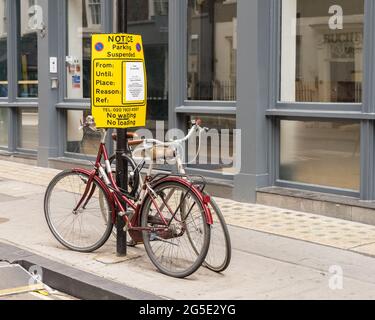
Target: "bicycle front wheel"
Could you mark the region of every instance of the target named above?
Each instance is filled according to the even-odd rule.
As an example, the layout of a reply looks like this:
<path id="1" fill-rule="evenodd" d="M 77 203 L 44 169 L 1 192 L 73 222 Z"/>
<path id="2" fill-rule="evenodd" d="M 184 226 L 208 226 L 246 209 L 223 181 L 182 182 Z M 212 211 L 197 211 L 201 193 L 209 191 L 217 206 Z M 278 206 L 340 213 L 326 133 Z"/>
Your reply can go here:
<path id="1" fill-rule="evenodd" d="M 76 208 L 85 193 L 89 179 L 89 175 L 72 171 L 64 171 L 54 178 L 48 187 L 45 197 L 44 205 L 45 215 L 49 228 L 56 239 L 63 245 L 69 249 L 74 251 L 87 253 L 95 251 L 104 245 L 110 236 L 113 227 L 111 206 L 106 191 L 94 180 L 85 199 L 80 207 Z M 103 214 L 108 218 L 103 220 Z"/>
<path id="2" fill-rule="evenodd" d="M 142 213 L 141 222 L 142 228 L 146 229 L 143 233 L 143 238 L 146 251 L 154 265 L 164 274 L 178 278 L 184 278 L 189 276 L 200 268 L 206 257 L 209 248 L 210 238 L 210 227 L 207 222 L 203 206 L 201 202 L 193 192 L 183 184 L 176 182 L 171 182 L 167 181 L 157 186 L 154 190 L 154 195 L 146 198 Z M 182 213 L 185 206 L 192 208 L 190 212 L 186 214 Z M 190 244 L 194 240 L 194 247 Z"/>

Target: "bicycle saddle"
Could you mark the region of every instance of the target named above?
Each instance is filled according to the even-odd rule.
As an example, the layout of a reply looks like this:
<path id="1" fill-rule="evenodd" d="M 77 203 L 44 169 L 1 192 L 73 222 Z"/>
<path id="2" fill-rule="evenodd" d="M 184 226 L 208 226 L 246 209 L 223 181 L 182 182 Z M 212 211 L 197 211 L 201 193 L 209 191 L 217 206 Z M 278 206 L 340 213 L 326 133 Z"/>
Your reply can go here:
<path id="1" fill-rule="evenodd" d="M 138 137 L 138 135 L 136 133 L 132 132 L 128 132 L 127 135 L 127 139 L 133 139 Z M 117 133 L 113 133 L 112 135 L 112 139 L 115 141 L 117 141 L 117 137 L 118 137 Z"/>

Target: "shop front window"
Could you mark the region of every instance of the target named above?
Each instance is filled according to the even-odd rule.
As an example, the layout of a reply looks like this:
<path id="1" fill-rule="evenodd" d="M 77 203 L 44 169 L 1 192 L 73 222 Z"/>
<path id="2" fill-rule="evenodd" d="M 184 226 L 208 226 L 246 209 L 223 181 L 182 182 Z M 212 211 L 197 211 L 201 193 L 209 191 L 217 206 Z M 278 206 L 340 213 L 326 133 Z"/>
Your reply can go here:
<path id="1" fill-rule="evenodd" d="M 69 110 L 67 113 L 67 125 L 66 129 L 67 135 L 67 143 L 66 150 L 68 153 L 79 154 L 86 156 L 93 156 L 97 154 L 99 143 L 100 145 L 101 136 L 99 132 L 95 132 L 88 128 L 81 130 L 79 128 L 79 124 L 84 122 L 86 120 L 87 116 L 91 115 L 91 111 Z"/>
<path id="2" fill-rule="evenodd" d="M 88 19 L 92 18 L 90 19 L 92 20 L 88 22 L 88 25 L 100 25 L 101 23 L 101 0 L 88 0 L 88 9 L 89 7 L 88 13 L 89 11 Z"/>
<path id="3" fill-rule="evenodd" d="M 24 108 L 18 110 L 18 148 L 28 150 L 37 150 L 39 143 L 38 126 L 39 122 L 38 115 L 38 110 L 33 108 L 29 108 L 23 109 Z"/>
<path id="4" fill-rule="evenodd" d="M 67 61 L 67 90 L 66 94 L 69 99 L 82 99 L 91 97 L 91 89 L 90 85 L 91 77 L 91 35 L 95 33 L 101 33 L 102 29 L 101 0 L 68 0 L 67 4 L 68 8 L 67 28 L 68 36 Z"/>
<path id="5" fill-rule="evenodd" d="M 31 23 L 34 17 L 37 13 L 36 8 L 33 6 L 37 5 L 37 1 L 23 0 L 18 0 L 19 10 L 19 14 L 18 18 L 19 24 L 18 47 L 18 96 L 22 98 L 34 98 L 38 97 L 38 51 L 37 47 L 38 37 L 37 32 L 31 28 Z"/>
<path id="6" fill-rule="evenodd" d="M 207 134 L 203 134 L 202 137 L 201 144 L 199 144 L 198 135 L 195 140 L 193 137 L 188 144 L 188 167 L 213 171 L 227 175 L 235 174 L 236 166 L 235 160 L 236 152 L 236 118 L 233 116 L 213 116 L 193 115 L 189 117 L 188 129 L 191 127 L 191 120 L 200 119 L 202 120 L 202 126 L 209 128 L 210 130 Z M 196 153 L 200 150 L 199 154 Z"/>
<path id="7" fill-rule="evenodd" d="M 8 97 L 8 92 L 7 69 L 7 16 L 6 12 L 7 8 L 7 0 L 0 0 L 0 97 Z"/>
<path id="8" fill-rule="evenodd" d="M 321 0 L 282 0 L 281 83 L 281 102 L 312 102 L 335 103 L 362 103 L 363 67 L 364 4 L 364 0 L 337 0 L 333 1 Z"/>
<path id="9" fill-rule="evenodd" d="M 0 147 L 7 147 L 8 145 L 8 109 L 2 108 L 0 108 Z"/>
<path id="10" fill-rule="evenodd" d="M 187 94 L 189 100 L 203 100 L 236 101 L 236 80 L 237 58 L 237 0 L 214 0 L 210 1 L 188 0 L 188 55 Z"/>
<path id="11" fill-rule="evenodd" d="M 148 89 L 147 128 L 152 131 L 154 137 L 156 137 L 156 129 L 161 127 L 160 131 L 164 129 L 163 135 L 168 129 L 168 65 L 168 44 L 169 46 L 168 27 L 168 0 L 130 0 L 128 3 L 128 32 L 142 35 L 144 48 L 147 73 Z"/>
<path id="12" fill-rule="evenodd" d="M 299 183 L 359 191 L 360 187 L 360 123 L 349 121 L 324 122 L 312 121 L 281 121 L 281 130 L 280 179 Z"/>

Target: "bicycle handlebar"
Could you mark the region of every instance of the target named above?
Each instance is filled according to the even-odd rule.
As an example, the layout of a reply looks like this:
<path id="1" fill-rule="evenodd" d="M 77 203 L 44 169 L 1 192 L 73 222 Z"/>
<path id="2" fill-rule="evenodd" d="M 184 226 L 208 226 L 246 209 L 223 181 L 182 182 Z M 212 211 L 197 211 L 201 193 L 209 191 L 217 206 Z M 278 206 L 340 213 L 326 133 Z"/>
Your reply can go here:
<path id="1" fill-rule="evenodd" d="M 195 132 L 199 132 L 199 138 L 200 140 L 203 133 L 203 132 L 207 132 L 210 130 L 207 128 L 203 128 L 200 126 L 202 122 L 200 119 L 192 121 L 193 126 L 192 127 L 184 138 L 175 140 L 168 142 L 163 142 L 159 140 L 153 139 L 146 139 L 145 138 L 143 147 L 146 149 L 148 148 L 147 144 L 152 145 L 152 146 L 156 144 L 157 146 L 168 147 L 181 144 L 187 141 L 192 137 Z"/>
<path id="2" fill-rule="evenodd" d="M 176 145 L 180 145 L 188 140 L 192 137 L 195 132 L 198 132 L 200 141 L 203 133 L 204 132 L 208 132 L 209 128 L 204 127 L 204 128 L 201 127 L 202 123 L 202 119 L 191 120 L 192 127 L 184 138 L 168 142 L 163 142 L 159 140 L 153 139 L 146 139 L 143 141 L 143 145 L 141 145 L 136 149 L 141 150 L 146 150 L 151 148 L 155 146 L 170 147 Z M 88 128 L 95 132 L 100 131 L 104 131 L 96 128 L 95 119 L 91 116 L 87 116 L 84 123 L 81 122 L 80 131 L 84 128 Z"/>

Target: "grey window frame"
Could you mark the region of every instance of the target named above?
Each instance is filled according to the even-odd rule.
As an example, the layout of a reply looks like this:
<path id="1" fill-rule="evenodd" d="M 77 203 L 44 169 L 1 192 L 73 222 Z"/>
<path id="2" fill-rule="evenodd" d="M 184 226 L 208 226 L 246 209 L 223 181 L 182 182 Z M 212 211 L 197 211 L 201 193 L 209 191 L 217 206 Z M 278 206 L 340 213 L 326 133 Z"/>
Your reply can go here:
<path id="1" fill-rule="evenodd" d="M 15 96 L 15 101 L 20 103 L 21 104 L 26 101 L 29 102 L 33 102 L 38 103 L 39 99 L 39 97 L 35 98 L 25 98 L 19 97 L 18 77 L 19 75 L 18 64 L 19 66 L 19 43 L 18 39 L 20 23 L 17 18 L 22 16 L 21 15 L 20 11 L 21 9 L 18 5 L 17 1 L 11 1 L 12 3 L 12 9 L 11 7 L 12 13 L 10 14 L 14 15 L 15 14 L 13 22 L 13 30 L 11 31 L 15 31 L 14 37 L 16 42 L 15 45 L 16 48 L 14 56 L 12 59 L 16 62 L 15 70 L 12 69 L 12 72 L 16 72 L 14 75 L 16 79 L 16 83 L 14 83 L 18 86 L 15 88 L 12 87 L 12 91 Z M 39 64 L 39 60 L 38 63 L 38 87 L 39 85 L 39 68 L 40 70 Z M 37 34 L 38 44 L 37 48 L 39 48 L 39 34 Z M 37 54 L 39 55 L 39 50 L 37 50 Z M 11 48 L 14 49 L 14 47 Z"/>
<path id="2" fill-rule="evenodd" d="M 273 43 L 278 47 L 272 48 L 278 52 L 271 63 L 273 70 L 271 71 L 275 76 L 276 81 L 270 86 L 271 90 L 270 95 L 273 102 L 273 109 L 266 112 L 273 112 L 272 115 L 278 112 L 283 113 L 287 115 L 291 112 L 299 111 L 302 115 L 311 116 L 311 111 L 320 113 L 325 116 L 328 112 L 333 113 L 330 115 L 339 118 L 343 117 L 346 118 L 350 117 L 350 113 L 361 113 L 363 103 L 339 103 L 299 102 L 285 102 L 280 100 L 281 92 L 280 88 L 281 78 L 281 63 L 280 59 L 281 53 L 281 18 L 282 20 L 281 13 L 282 0 L 271 0 L 273 15 L 274 17 L 271 28 L 273 30 L 272 39 Z M 365 11 L 367 10 L 368 0 L 365 0 Z M 366 14 L 365 12 L 364 23 L 366 26 Z M 365 75 L 363 80 L 365 82 Z"/>
<path id="3" fill-rule="evenodd" d="M 0 97 L 0 108 L 7 109 L 8 119 L 8 147 L 1 146 L 0 149 L 1 152 L 9 152 L 13 149 L 12 136 L 13 138 L 12 115 L 11 117 L 12 111 L 8 105 L 9 101 L 13 99 L 9 97 L 10 93 L 10 86 L 12 82 L 12 75 L 13 77 L 12 71 L 14 70 L 9 69 L 12 65 L 12 56 L 10 52 L 10 47 L 12 39 L 13 38 L 11 32 L 14 30 L 11 30 L 12 19 L 11 12 L 12 12 L 10 3 L 14 3 L 8 0 L 6 13 L 7 17 L 7 70 L 8 92 L 8 97 Z"/>
<path id="4" fill-rule="evenodd" d="M 173 70 L 169 75 L 169 129 L 178 128 L 187 132 L 187 119 L 191 114 L 212 115 L 231 115 L 236 116 L 237 110 L 237 101 L 215 101 L 193 100 L 187 100 L 187 73 L 188 69 L 187 62 L 187 24 L 188 0 L 169 0 L 169 70 Z M 233 181 L 234 175 L 223 175 L 216 172 L 204 170 L 187 168 L 189 173 L 202 173 L 207 176 L 214 178 L 223 179 Z"/>
<path id="5" fill-rule="evenodd" d="M 35 156 L 37 154 L 37 150 L 30 150 L 18 148 L 18 110 L 21 108 L 39 108 L 38 103 L 38 98 L 22 98 L 18 97 L 18 30 L 19 26 L 18 15 L 19 9 L 17 1 L 13 1 L 9 0 L 7 4 L 8 32 L 7 38 L 8 42 L 7 46 L 8 74 L 8 97 L 2 98 L 0 100 L 0 108 L 8 108 L 8 118 L 9 122 L 8 129 L 8 148 L 0 148 L 0 150 L 4 152 L 17 154 L 17 153 Z"/>
<path id="6" fill-rule="evenodd" d="M 47 0 L 41 0 L 39 4 L 43 7 L 45 21 L 52 17 L 55 23 L 47 24 L 47 33 L 56 35 L 54 37 L 43 39 L 38 35 L 38 61 L 48 61 L 51 55 L 58 57 L 58 68 L 59 72 L 57 76 L 51 76 L 48 71 L 38 65 L 39 77 L 39 86 L 49 88 L 51 78 L 56 77 L 58 81 L 59 85 L 56 97 L 51 100 L 49 89 L 37 98 L 17 98 L 17 59 L 15 59 L 17 50 L 17 31 L 18 27 L 17 18 L 17 9 L 16 1 L 10 1 L 11 6 L 8 6 L 9 27 L 8 32 L 8 80 L 9 95 L 7 99 L 7 103 L 0 103 L 0 107 L 6 107 L 10 109 L 9 116 L 10 120 L 9 131 L 9 145 L 6 151 L 13 154 L 19 153 L 32 155 L 34 156 L 38 155 L 38 164 L 43 166 L 48 164 L 49 160 L 56 158 L 61 158 L 66 157 L 79 159 L 82 156 L 69 154 L 65 152 L 66 140 L 65 130 L 66 126 L 66 110 L 90 110 L 90 99 L 69 100 L 65 98 L 66 86 L 65 61 L 66 53 L 66 41 L 67 31 L 66 27 L 67 15 L 67 0 L 63 0 L 52 3 Z M 41 110 L 41 105 L 43 114 L 39 114 L 40 124 L 44 120 L 51 121 L 48 126 L 39 126 L 39 131 L 40 139 L 46 136 L 50 136 L 49 141 L 45 143 L 50 146 L 47 152 L 44 148 L 35 151 L 25 150 L 17 148 L 18 135 L 17 128 L 17 116 L 18 108 L 37 108 Z M 103 17 L 102 26 L 103 32 L 112 32 L 113 28 L 113 0 L 101 0 Z M 50 119 L 54 113 L 56 120 L 56 125 L 54 125 L 54 121 Z M 109 150 L 112 151 L 112 144 L 109 142 Z M 44 45 L 43 49 L 40 44 Z"/>
<path id="7" fill-rule="evenodd" d="M 58 1 L 58 9 L 61 14 L 62 19 L 59 22 L 59 31 L 58 60 L 61 64 L 58 68 L 63 71 L 59 73 L 58 78 L 60 84 L 58 102 L 55 106 L 58 114 L 58 131 L 59 135 L 58 152 L 58 157 L 79 160 L 92 160 L 96 157 L 71 153 L 66 151 L 67 141 L 66 129 L 67 121 L 67 111 L 71 110 L 84 111 L 91 110 L 91 101 L 89 98 L 77 99 L 73 99 L 67 98 L 67 79 L 65 63 L 67 52 L 67 39 L 68 35 L 66 25 L 67 27 L 67 12 L 68 0 Z M 104 33 L 110 33 L 114 32 L 114 0 L 101 0 L 101 4 L 102 26 L 101 31 Z M 107 142 L 109 152 L 113 153 L 113 142 L 109 138 Z"/>
<path id="8" fill-rule="evenodd" d="M 373 63 L 375 59 L 375 23 L 373 17 L 375 13 L 375 3 L 371 0 L 365 0 L 364 29 L 364 67 L 362 103 L 347 104 L 321 103 L 286 103 L 279 100 L 280 94 L 280 79 L 281 63 L 280 59 L 281 45 L 281 2 L 277 0 L 269 0 L 271 7 L 270 52 L 270 90 L 269 94 L 270 105 L 266 113 L 270 126 L 269 170 L 270 174 L 269 184 L 289 188 L 294 188 L 360 198 L 364 200 L 375 200 L 375 93 L 373 89 L 375 82 L 375 67 Z M 279 180 L 280 154 L 280 120 L 307 120 L 332 121 L 343 119 L 361 121 L 361 159 L 360 192 L 353 192 L 348 190 L 303 184 Z"/>
<path id="9" fill-rule="evenodd" d="M 8 97 L 0 97 L 0 108 L 9 101 L 9 82 L 10 72 L 9 68 L 10 64 L 9 58 L 10 59 L 9 47 L 10 43 L 9 42 L 11 37 L 13 37 L 10 34 L 10 25 L 11 21 L 9 21 L 10 8 L 9 10 L 10 5 L 9 2 L 12 2 L 8 0 L 7 3 L 7 10 L 5 11 L 7 22 L 7 70 L 8 91 Z"/>

